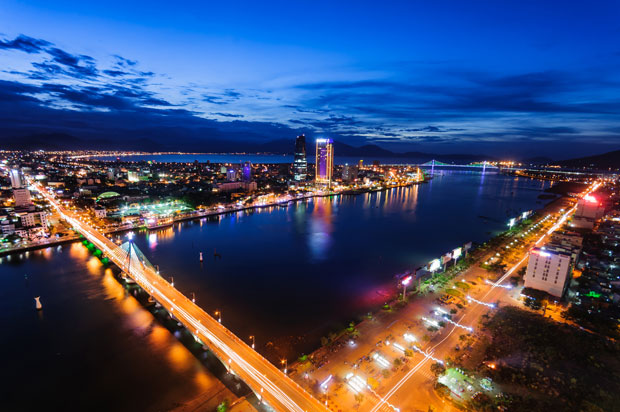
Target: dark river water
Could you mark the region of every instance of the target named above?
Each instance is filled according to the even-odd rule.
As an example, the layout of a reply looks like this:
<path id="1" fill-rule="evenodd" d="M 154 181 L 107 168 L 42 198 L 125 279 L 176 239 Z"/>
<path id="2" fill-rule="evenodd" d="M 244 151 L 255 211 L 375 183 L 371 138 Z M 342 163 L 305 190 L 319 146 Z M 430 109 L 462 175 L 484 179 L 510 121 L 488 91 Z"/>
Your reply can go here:
<path id="1" fill-rule="evenodd" d="M 481 242 L 506 229 L 508 220 L 524 211 L 544 206 L 537 198 L 550 183 L 489 173 L 441 171 L 427 184 L 370 194 L 315 199 L 291 205 L 225 215 L 215 219 L 185 222 L 156 232 L 139 232 L 133 240 L 165 277 L 173 276 L 176 287 L 189 295 L 195 293 L 197 303 L 209 312 L 222 311 L 222 322 L 244 340 L 255 334 L 258 350 L 271 359 L 293 358 L 316 347 L 321 337 L 377 307 L 395 287 L 394 275 L 417 267 L 468 241 Z M 47 404 L 49 410 L 90 408 L 100 410 L 163 410 L 216 387 L 217 379 L 113 278 L 112 269 L 106 269 L 79 243 L 0 258 L 0 349 L 3 353 L 1 401 L 10 410 L 25 410 Z M 35 311 L 33 297 L 40 295 L 44 307 L 41 312 Z M 204 262 L 199 262 L 199 252 L 204 253 Z"/>

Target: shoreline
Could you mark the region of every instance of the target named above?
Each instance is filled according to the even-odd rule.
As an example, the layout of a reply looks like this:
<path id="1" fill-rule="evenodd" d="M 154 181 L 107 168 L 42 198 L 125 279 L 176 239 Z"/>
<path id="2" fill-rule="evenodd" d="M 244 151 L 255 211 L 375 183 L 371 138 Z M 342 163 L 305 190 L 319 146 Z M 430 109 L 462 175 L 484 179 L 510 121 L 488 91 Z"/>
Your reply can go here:
<path id="1" fill-rule="evenodd" d="M 369 193 L 382 192 L 397 188 L 408 187 L 419 184 L 427 183 L 427 180 L 420 182 L 414 182 L 386 187 L 381 189 L 349 190 L 337 193 L 315 194 L 295 198 L 280 202 L 275 202 L 262 205 L 256 205 L 233 208 L 220 211 L 216 211 L 201 213 L 194 211 L 194 215 L 184 215 L 173 218 L 173 223 L 188 221 L 239 212 L 271 207 L 284 206 L 309 199 L 336 196 L 356 196 Z M 81 239 L 76 235 L 72 235 L 61 239 L 57 239 L 19 247 L 10 249 L 4 249 L 0 250 L 0 257 L 42 249 L 67 243 L 72 243 Z M 144 229 L 156 231 L 158 228 L 149 229 L 143 226 L 137 227 L 122 227 L 101 231 L 106 235 L 120 233 Z"/>
<path id="2" fill-rule="evenodd" d="M 348 328 L 341 330 L 332 330 L 327 332 L 336 334 L 336 338 L 324 346 L 318 341 L 313 350 L 308 353 L 298 354 L 294 361 L 290 363 L 291 374 L 293 374 L 306 362 L 299 359 L 302 357 L 309 359 L 326 357 L 322 353 L 328 353 L 331 346 L 336 344 L 349 334 Z M 389 311 L 397 310 L 401 310 L 408 305 L 415 302 L 415 296 L 412 291 L 408 291 L 408 297 L 405 303 L 399 300 L 400 290 L 393 281 L 389 283 L 391 291 L 386 291 L 384 287 L 381 291 L 388 292 L 385 296 L 386 304 L 390 306 Z M 371 322 L 379 315 L 385 311 L 382 304 L 376 308 L 370 310 L 367 314 L 363 316 L 361 321 L 354 323 L 353 330 L 356 330 L 366 323 Z M 540 208 L 535 210 L 534 214 L 544 214 L 546 210 L 553 209 L 556 203 L 563 202 L 571 196 L 563 195 L 552 200 Z M 475 260 L 471 261 L 463 268 L 454 274 L 451 279 L 455 278 L 461 273 L 478 264 L 484 256 L 477 256 Z M 509 231 L 505 231 L 487 239 L 484 244 L 500 239 Z M 473 248 L 469 251 L 469 255 L 475 254 L 483 244 L 480 244 Z M 441 290 L 430 293 L 434 295 L 441 295 Z M 387 282 L 384 286 L 388 286 Z M 361 317 L 357 315 L 354 317 Z"/>

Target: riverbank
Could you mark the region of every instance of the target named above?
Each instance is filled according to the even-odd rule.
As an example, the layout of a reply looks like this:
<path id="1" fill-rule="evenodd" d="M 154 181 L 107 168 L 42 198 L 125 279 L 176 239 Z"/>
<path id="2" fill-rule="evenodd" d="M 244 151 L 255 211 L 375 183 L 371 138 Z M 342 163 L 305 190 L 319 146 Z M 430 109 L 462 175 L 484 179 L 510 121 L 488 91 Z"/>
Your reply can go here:
<path id="1" fill-rule="evenodd" d="M 364 189 L 353 189 L 340 192 L 334 192 L 306 195 L 297 197 L 283 201 L 276 201 L 260 205 L 243 206 L 239 207 L 227 206 L 217 210 L 208 212 L 191 211 L 191 215 L 181 215 L 173 218 L 173 223 L 194 220 L 244 211 L 281 206 L 286 206 L 290 204 L 315 198 L 319 198 L 335 196 L 356 196 L 370 193 L 381 192 L 401 187 L 409 187 L 417 184 L 426 183 L 426 180 L 421 182 L 412 182 L 404 184 L 392 185 L 378 189 L 374 188 Z M 0 257 L 12 254 L 21 253 L 74 242 L 80 240 L 80 235 L 69 235 L 61 238 L 49 239 L 39 242 L 33 242 L 15 247 L 0 249 Z M 122 233 L 139 229 L 145 229 L 145 226 L 125 226 L 101 230 L 101 232 L 106 235 Z"/>
<path id="2" fill-rule="evenodd" d="M 480 263 L 499 252 L 506 253 L 506 245 L 525 253 L 541 236 L 545 236 L 563 209 L 571 204 L 567 197 L 550 203 L 537 212 L 536 221 L 543 223 L 531 222 L 519 230 L 513 229 L 491 240 L 499 240 L 492 248 L 478 247 L 479 255 L 451 277 L 442 287 L 424 294 L 419 294 L 404 302 L 397 300 L 388 303 L 383 309 L 345 331 L 338 339 L 291 364 L 292 376 L 297 382 L 320 399 L 325 399 L 332 410 L 377 410 L 387 396 L 391 396 L 407 381 L 407 389 L 387 402 L 396 407 L 408 406 L 417 410 L 425 410 L 430 407 L 452 410 L 434 391 L 434 376 L 428 367 L 436 360 L 446 359 L 449 352 L 475 330 L 477 320 L 492 308 L 485 305 L 501 300 L 504 305 L 518 297 L 518 291 L 493 286 L 498 279 L 503 282 L 512 274 L 517 275 L 516 268 L 522 267 L 526 259 L 510 254 L 506 261 L 512 269 L 507 272 L 495 273 L 482 268 Z M 347 384 L 351 376 L 357 376 L 369 387 L 355 391 L 355 385 Z M 437 299 L 445 294 L 451 297 L 452 303 L 445 305 Z M 486 304 L 470 300 L 465 296 L 470 296 Z M 529 228 L 535 228 L 534 233 L 525 232 Z"/>

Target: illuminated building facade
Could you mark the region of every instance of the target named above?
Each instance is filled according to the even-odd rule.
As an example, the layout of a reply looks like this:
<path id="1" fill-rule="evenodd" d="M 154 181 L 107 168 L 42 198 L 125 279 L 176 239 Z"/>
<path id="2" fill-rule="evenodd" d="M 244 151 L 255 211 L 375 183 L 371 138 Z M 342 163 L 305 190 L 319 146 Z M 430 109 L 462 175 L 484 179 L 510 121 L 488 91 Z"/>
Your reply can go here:
<path id="1" fill-rule="evenodd" d="M 25 188 L 20 188 L 22 189 L 13 189 L 13 194 L 15 201 L 15 206 L 18 207 L 25 207 L 30 205 L 31 203 L 31 196 L 29 190 Z"/>
<path id="2" fill-rule="evenodd" d="M 227 180 L 232 182 L 237 180 L 237 172 L 234 167 L 230 167 L 227 169 L 226 176 Z"/>
<path id="3" fill-rule="evenodd" d="M 599 200 L 595 197 L 591 195 L 588 195 L 578 201 L 577 206 L 575 213 L 575 216 L 593 219 L 600 219 L 604 214 L 604 208 Z"/>
<path id="4" fill-rule="evenodd" d="M 252 179 L 252 163 L 249 161 L 247 161 L 242 164 L 242 180 L 247 183 L 251 181 Z"/>
<path id="5" fill-rule="evenodd" d="M 570 280 L 571 264 L 571 254 L 563 251 L 539 248 L 533 248 L 529 257 L 527 269 L 524 278 L 524 283 L 525 287 L 544 291 L 553 296 L 561 298 L 564 294 Z"/>
<path id="6" fill-rule="evenodd" d="M 316 139 L 316 152 L 315 175 L 315 183 L 320 184 L 331 186 L 333 166 L 333 147 L 331 139 Z"/>
<path id="7" fill-rule="evenodd" d="M 305 135 L 302 134 L 296 138 L 294 159 L 293 168 L 294 180 L 298 182 L 305 181 L 307 178 L 307 165 L 306 150 Z"/>
<path id="8" fill-rule="evenodd" d="M 13 189 L 20 189 L 26 186 L 26 182 L 22 172 L 18 169 L 12 169 L 9 174 L 10 174 L 10 178 L 11 184 Z"/>
<path id="9" fill-rule="evenodd" d="M 345 182 L 352 182 L 358 179 L 358 166 L 345 164 L 343 167 L 342 176 L 342 181 Z"/>

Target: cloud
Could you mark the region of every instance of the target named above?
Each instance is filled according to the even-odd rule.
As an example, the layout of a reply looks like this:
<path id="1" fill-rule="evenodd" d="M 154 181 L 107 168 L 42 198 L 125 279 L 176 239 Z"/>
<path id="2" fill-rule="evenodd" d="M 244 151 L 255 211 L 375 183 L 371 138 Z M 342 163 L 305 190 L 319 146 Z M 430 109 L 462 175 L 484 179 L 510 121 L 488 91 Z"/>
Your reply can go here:
<path id="1" fill-rule="evenodd" d="M 428 125 L 420 128 L 411 128 L 405 129 L 402 131 L 407 132 L 422 132 L 439 133 L 443 133 L 461 131 L 465 130 L 466 129 L 458 128 L 446 128 L 439 126 Z"/>
<path id="2" fill-rule="evenodd" d="M 138 62 L 135 60 L 130 60 L 121 56 L 117 55 L 112 56 L 116 59 L 116 65 L 120 67 L 124 67 L 124 68 L 136 66 Z"/>
<path id="3" fill-rule="evenodd" d="M 389 73 L 376 78 L 362 73 L 351 77 L 359 80 L 330 80 L 328 75 L 321 79 L 276 87 L 247 89 L 195 84 L 179 85 L 177 80 L 142 68 L 138 61 L 115 55 L 99 58 L 62 49 L 50 42 L 21 35 L 11 39 L 0 39 L 1 58 L 9 57 L 0 72 L 0 94 L 3 117 L 0 128 L 15 130 L 20 127 L 68 130 L 72 133 L 89 134 L 88 129 L 113 130 L 120 135 L 140 124 L 163 129 L 150 130 L 150 136 L 187 136 L 252 140 L 270 140 L 303 132 L 325 134 L 349 144 L 389 143 L 393 149 L 400 142 L 406 151 L 417 145 L 487 143 L 509 141 L 519 144 L 523 142 L 578 141 L 582 139 L 607 143 L 620 141 L 620 85 L 615 71 L 595 67 L 577 73 L 564 70 L 530 71 L 506 75 L 460 68 L 453 63 L 420 65 L 392 65 Z M 19 56 L 20 64 L 11 65 L 13 56 Z M 30 69 L 24 70 L 22 60 L 27 59 Z"/>
<path id="4" fill-rule="evenodd" d="M 103 73 L 109 76 L 113 77 L 117 77 L 126 76 L 130 74 L 130 73 L 120 70 L 103 70 Z"/>
<path id="5" fill-rule="evenodd" d="M 211 104 L 222 105 L 228 104 L 229 102 L 224 100 L 221 96 L 209 95 L 206 94 L 201 97 L 203 101 Z"/>
<path id="6" fill-rule="evenodd" d="M 37 39 L 23 35 L 18 35 L 15 39 L 11 40 L 0 40 L 0 49 L 8 49 L 19 50 L 28 53 L 38 53 L 53 44 L 44 40 Z"/>
<path id="7" fill-rule="evenodd" d="M 68 69 L 68 72 L 78 77 L 94 77 L 98 75 L 98 71 L 95 65 L 95 61 L 92 57 L 85 55 L 73 55 L 53 46 L 46 51 L 52 56 L 52 61 L 64 66 Z"/>
<path id="8" fill-rule="evenodd" d="M 242 118 L 245 116 L 238 114 L 233 114 L 227 113 L 216 112 L 210 114 L 223 117 L 238 118 Z"/>

